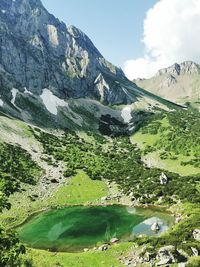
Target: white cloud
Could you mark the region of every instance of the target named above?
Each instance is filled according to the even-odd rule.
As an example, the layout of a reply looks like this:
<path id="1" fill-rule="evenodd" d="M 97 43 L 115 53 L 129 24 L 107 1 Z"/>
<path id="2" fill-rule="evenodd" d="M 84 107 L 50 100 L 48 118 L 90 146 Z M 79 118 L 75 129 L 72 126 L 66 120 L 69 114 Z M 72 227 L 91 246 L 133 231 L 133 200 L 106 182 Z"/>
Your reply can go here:
<path id="1" fill-rule="evenodd" d="M 200 0 L 161 0 L 148 11 L 144 23 L 144 35 L 143 40 L 145 47 L 145 53 L 143 58 L 129 60 L 125 62 L 124 67 L 125 73 L 129 79 L 139 78 L 147 78 L 155 74 L 158 69 L 174 64 L 176 62 L 180 62 L 188 60 L 192 60 L 196 62 L 200 62 Z"/>

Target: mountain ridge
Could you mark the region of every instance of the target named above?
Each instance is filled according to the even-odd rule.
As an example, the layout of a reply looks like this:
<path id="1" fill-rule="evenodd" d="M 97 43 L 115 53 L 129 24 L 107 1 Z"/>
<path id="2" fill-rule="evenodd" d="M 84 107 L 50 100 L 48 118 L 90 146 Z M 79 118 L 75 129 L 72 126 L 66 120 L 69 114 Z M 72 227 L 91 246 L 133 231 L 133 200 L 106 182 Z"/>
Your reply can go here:
<path id="1" fill-rule="evenodd" d="M 124 122 L 120 109 L 113 109 L 113 105 L 131 105 L 138 102 L 141 103 L 142 109 L 152 109 L 156 104 L 164 108 L 171 104 L 151 94 L 140 88 L 126 78 L 122 70 L 114 66 L 104 58 L 89 38 L 80 30 L 74 26 L 67 26 L 48 12 L 44 7 L 40 0 L 2 0 L 0 3 L 0 40 L 1 44 L 0 49 L 0 111 L 30 123 L 45 127 L 49 127 L 80 128 L 92 130 L 97 129 L 102 117 L 107 114 L 120 122 Z M 135 119 L 137 121 L 137 115 Z"/>
<path id="2" fill-rule="evenodd" d="M 126 79 L 121 69 L 116 68 L 110 63 L 106 61 L 87 36 L 81 31 L 74 26 L 67 26 L 52 15 L 43 7 L 41 1 L 35 0 L 17 0 L 15 1 L 9 0 L 0 2 L 0 8 L 4 13 L 1 12 L 0 20 L 1 34 L 1 67 L 0 71 L 1 77 L 1 87 L 14 87 L 18 89 L 26 87 L 33 93 L 40 94 L 43 88 L 48 88 L 60 97 L 65 98 L 78 98 L 87 96 L 99 99 L 102 92 L 98 92 L 98 86 L 94 82 L 100 74 L 105 74 L 118 77 L 122 79 Z M 105 92 L 104 103 L 115 103 L 120 102 L 109 92 L 104 87 Z M 107 95 L 110 95 L 109 100 Z"/>
<path id="3" fill-rule="evenodd" d="M 167 68 L 164 68 L 160 70 L 152 77 L 148 79 L 137 79 L 133 81 L 139 86 L 152 93 L 168 100 L 179 104 L 183 104 L 187 102 L 191 102 L 194 106 L 198 106 L 198 101 L 200 98 L 200 65 L 192 61 L 185 61 L 180 64 L 176 63 L 171 66 Z"/>

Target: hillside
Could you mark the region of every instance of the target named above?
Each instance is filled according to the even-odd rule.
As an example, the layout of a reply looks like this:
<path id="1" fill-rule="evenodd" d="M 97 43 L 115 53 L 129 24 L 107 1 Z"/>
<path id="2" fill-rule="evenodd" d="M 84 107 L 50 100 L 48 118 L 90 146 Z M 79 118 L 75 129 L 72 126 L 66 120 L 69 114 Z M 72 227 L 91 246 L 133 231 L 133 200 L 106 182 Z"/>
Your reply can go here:
<path id="1" fill-rule="evenodd" d="M 199 106 L 200 90 L 200 66 L 194 62 L 188 61 L 180 64 L 176 63 L 168 68 L 163 69 L 159 70 L 157 74 L 153 77 L 149 79 L 139 79 L 133 81 L 139 86 L 154 94 L 174 102 L 181 104 L 190 103 L 194 106 Z"/>

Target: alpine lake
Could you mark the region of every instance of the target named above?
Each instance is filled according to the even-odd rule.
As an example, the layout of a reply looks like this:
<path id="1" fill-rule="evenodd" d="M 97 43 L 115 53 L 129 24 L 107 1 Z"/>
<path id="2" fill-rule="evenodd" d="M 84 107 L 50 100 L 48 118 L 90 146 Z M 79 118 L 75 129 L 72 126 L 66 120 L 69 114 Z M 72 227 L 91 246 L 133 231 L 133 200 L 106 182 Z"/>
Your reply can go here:
<path id="1" fill-rule="evenodd" d="M 124 206 L 113 205 L 111 206 L 71 206 L 64 208 L 45 211 L 31 217 L 22 225 L 17 229 L 20 240 L 29 247 L 54 251 L 78 252 L 86 248 L 91 248 L 100 244 L 107 243 L 112 239 L 115 238 L 119 239 L 119 242 L 125 242 L 134 238 L 135 235 L 140 235 L 142 234 L 154 236 L 159 235 L 167 230 L 173 224 L 174 219 L 170 214 L 155 208 L 132 208 Z M 159 225 L 159 230 L 155 231 L 151 230 L 153 223 Z"/>

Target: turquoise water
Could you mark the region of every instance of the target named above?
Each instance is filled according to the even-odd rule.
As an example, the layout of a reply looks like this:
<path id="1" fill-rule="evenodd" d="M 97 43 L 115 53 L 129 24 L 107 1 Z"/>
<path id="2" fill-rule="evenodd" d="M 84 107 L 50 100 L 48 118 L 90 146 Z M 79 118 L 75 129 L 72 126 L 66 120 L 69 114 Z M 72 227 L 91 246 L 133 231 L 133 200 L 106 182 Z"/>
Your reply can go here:
<path id="1" fill-rule="evenodd" d="M 135 235 L 142 234 L 152 235 L 159 234 L 163 231 L 166 231 L 172 222 L 172 218 L 164 213 L 152 211 L 154 210 L 128 208 L 121 206 L 108 206 L 104 207 L 100 206 L 93 207 L 77 206 L 60 209 L 56 209 L 41 213 L 31 219 L 18 229 L 20 240 L 27 244 L 28 246 L 41 249 L 48 249 L 52 251 L 79 251 L 86 247 L 90 247 L 94 246 L 98 243 L 108 242 L 111 238 L 115 237 L 123 241 L 130 239 Z M 157 233 L 150 230 L 151 226 L 154 221 L 158 221 L 161 226 L 161 230 Z"/>

